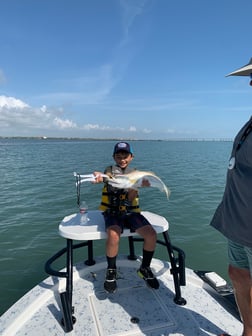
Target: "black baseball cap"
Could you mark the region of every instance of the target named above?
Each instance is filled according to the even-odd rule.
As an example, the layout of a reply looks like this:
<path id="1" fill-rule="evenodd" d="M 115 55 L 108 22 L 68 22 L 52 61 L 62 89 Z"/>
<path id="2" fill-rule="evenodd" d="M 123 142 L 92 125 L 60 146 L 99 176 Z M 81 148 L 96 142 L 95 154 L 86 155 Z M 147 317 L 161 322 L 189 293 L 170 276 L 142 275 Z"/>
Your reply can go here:
<path id="1" fill-rule="evenodd" d="M 114 156 L 117 153 L 122 151 L 125 152 L 129 153 L 133 155 L 133 152 L 131 147 L 129 143 L 125 142 L 119 142 L 115 145 L 113 153 Z"/>

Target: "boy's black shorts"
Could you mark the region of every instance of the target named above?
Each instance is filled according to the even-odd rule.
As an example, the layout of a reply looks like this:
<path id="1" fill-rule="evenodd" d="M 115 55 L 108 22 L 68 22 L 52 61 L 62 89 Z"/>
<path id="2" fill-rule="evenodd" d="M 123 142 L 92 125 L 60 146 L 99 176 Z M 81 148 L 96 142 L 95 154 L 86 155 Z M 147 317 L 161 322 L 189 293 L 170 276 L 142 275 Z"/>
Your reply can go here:
<path id="1" fill-rule="evenodd" d="M 120 227 L 121 228 L 121 232 L 122 234 L 124 228 L 128 228 L 132 232 L 134 232 L 139 229 L 147 225 L 151 225 L 147 219 L 140 213 L 134 213 L 134 212 L 123 215 L 117 215 L 104 212 L 105 225 L 106 229 L 107 229 L 112 226 L 116 225 Z"/>

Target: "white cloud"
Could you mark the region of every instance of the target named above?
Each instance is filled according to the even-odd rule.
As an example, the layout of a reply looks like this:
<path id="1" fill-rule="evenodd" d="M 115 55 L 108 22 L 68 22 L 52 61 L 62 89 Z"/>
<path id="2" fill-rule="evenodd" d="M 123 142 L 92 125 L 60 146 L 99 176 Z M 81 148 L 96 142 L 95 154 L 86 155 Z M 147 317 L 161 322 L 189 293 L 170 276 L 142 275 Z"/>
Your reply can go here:
<path id="1" fill-rule="evenodd" d="M 166 133 L 169 134 L 175 134 L 176 133 L 174 129 L 170 128 L 166 130 Z"/>
<path id="2" fill-rule="evenodd" d="M 53 136 L 76 136 L 81 137 L 90 136 L 105 137 L 128 136 L 133 133 L 140 138 L 142 134 L 152 133 L 146 129 L 142 130 L 133 125 L 123 127 L 115 125 L 104 124 L 100 124 L 89 122 L 85 124 L 81 124 L 70 118 L 63 117 L 67 113 L 62 107 L 56 108 L 49 108 L 45 105 L 38 107 L 33 107 L 21 100 L 13 97 L 0 96 L 0 125 L 1 131 L 0 136 L 17 136 L 25 134 L 27 136 L 34 136 L 42 134 L 49 134 Z M 87 118 L 91 121 L 92 115 Z"/>
<path id="3" fill-rule="evenodd" d="M 53 128 L 60 129 L 72 128 L 76 127 L 76 124 L 70 120 L 61 118 L 62 109 L 48 109 L 44 104 L 41 108 L 32 107 L 25 102 L 19 99 L 12 97 L 0 96 L 0 125 L 10 129 L 11 132 L 13 128 L 20 129 L 21 133 L 26 129 L 49 129 Z"/>
<path id="4" fill-rule="evenodd" d="M 92 124 L 89 123 L 82 126 L 79 128 L 88 131 L 104 131 L 108 133 L 109 135 L 109 132 L 135 132 L 136 130 L 137 129 L 133 126 L 129 127 L 129 129 L 121 127 L 113 126 L 106 125 Z"/>
<path id="5" fill-rule="evenodd" d="M 143 129 L 143 133 L 148 134 L 152 133 L 152 131 L 148 129 Z"/>
<path id="6" fill-rule="evenodd" d="M 18 99 L 12 97 L 0 96 L 0 109 L 6 108 L 7 109 L 12 109 L 16 108 L 17 109 L 21 109 L 29 107 L 29 105 L 25 103 Z"/>
<path id="7" fill-rule="evenodd" d="M 107 131 L 111 130 L 111 127 L 103 125 L 93 124 L 86 124 L 81 127 L 84 130 L 90 131 L 95 130 L 101 130 L 103 131 L 106 130 L 104 131 L 109 130 Z"/>
<path id="8" fill-rule="evenodd" d="M 135 126 L 130 126 L 129 129 L 130 132 L 136 132 L 136 130 L 137 130 Z"/>
<path id="9" fill-rule="evenodd" d="M 72 129 L 77 128 L 77 124 L 72 121 L 68 119 L 64 120 L 58 117 L 56 117 L 53 122 L 53 124 L 57 126 L 58 128 L 63 129 L 70 129 L 68 128 Z"/>

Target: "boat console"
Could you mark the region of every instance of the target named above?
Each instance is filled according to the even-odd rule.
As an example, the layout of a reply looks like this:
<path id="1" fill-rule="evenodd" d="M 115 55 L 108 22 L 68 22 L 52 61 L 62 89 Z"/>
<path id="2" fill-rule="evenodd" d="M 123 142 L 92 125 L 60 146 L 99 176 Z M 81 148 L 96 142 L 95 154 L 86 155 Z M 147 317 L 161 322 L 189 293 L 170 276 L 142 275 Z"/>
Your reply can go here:
<path id="1" fill-rule="evenodd" d="M 75 322 L 74 311 L 72 304 L 73 282 L 73 251 L 78 248 L 87 247 L 87 259 L 85 263 L 90 266 L 95 264 L 95 259 L 93 245 L 96 240 L 106 239 L 106 235 L 104 219 L 102 212 L 98 210 L 88 211 L 87 221 L 83 224 L 81 221 L 81 214 L 77 213 L 66 216 L 59 225 L 59 235 L 66 239 L 66 247 L 59 251 L 48 260 L 45 265 L 45 269 L 48 274 L 53 276 L 66 278 L 66 291 L 60 294 L 62 307 L 62 323 L 67 332 L 72 330 Z M 169 223 L 164 217 L 144 210 L 142 213 L 152 225 L 155 230 L 159 234 L 157 243 L 165 247 L 167 251 L 170 263 L 170 271 L 173 277 L 175 291 L 174 302 L 179 305 L 185 305 L 186 301 L 181 295 L 181 291 L 180 286 L 186 285 L 185 272 L 185 255 L 182 250 L 172 245 L 168 233 Z M 120 237 L 127 237 L 129 244 L 129 252 L 128 259 L 132 260 L 136 260 L 135 250 L 134 248 L 135 242 L 144 241 L 137 233 L 131 233 L 129 229 L 125 229 Z M 53 269 L 52 264 L 63 255 L 66 255 L 66 271 L 60 271 Z M 74 243 L 74 241 L 82 241 L 78 243 Z"/>

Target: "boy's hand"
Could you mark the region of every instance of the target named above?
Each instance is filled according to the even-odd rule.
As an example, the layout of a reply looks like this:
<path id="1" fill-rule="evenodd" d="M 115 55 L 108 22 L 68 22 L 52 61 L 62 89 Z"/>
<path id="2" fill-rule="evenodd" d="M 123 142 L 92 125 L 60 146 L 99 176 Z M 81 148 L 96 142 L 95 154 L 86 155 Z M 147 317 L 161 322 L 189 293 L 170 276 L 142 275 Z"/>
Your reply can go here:
<path id="1" fill-rule="evenodd" d="M 95 176 L 95 180 L 91 183 L 99 183 L 103 182 L 103 177 L 100 175 L 103 173 L 99 172 L 94 172 L 93 175 Z"/>
<path id="2" fill-rule="evenodd" d="M 142 182 L 141 186 L 144 187 L 150 187 L 150 181 L 149 183 L 148 179 L 143 179 Z"/>

